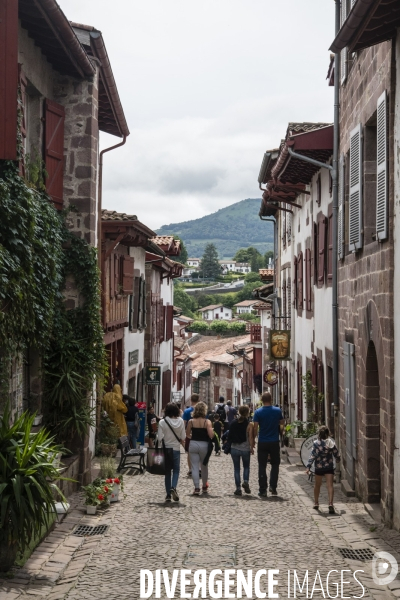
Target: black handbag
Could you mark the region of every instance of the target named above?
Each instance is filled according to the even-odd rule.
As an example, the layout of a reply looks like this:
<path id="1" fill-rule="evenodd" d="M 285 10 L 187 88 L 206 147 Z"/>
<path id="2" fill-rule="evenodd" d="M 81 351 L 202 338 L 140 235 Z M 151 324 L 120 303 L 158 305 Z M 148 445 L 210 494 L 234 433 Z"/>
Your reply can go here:
<path id="1" fill-rule="evenodd" d="M 166 473 L 167 466 L 172 463 L 172 448 L 166 448 L 163 440 L 160 448 L 157 441 L 155 448 L 147 448 L 147 464 L 146 469 L 150 474 L 159 475 L 165 475 Z"/>

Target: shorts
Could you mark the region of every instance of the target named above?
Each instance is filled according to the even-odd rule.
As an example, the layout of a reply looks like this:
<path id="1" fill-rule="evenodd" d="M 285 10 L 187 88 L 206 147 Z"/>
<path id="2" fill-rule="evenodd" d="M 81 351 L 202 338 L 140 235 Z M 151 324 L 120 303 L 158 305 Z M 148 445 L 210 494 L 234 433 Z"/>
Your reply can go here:
<path id="1" fill-rule="evenodd" d="M 332 475 L 336 474 L 335 473 L 333 468 L 325 468 L 321 469 L 315 469 L 315 475 L 319 476 L 323 476 L 328 474 Z"/>

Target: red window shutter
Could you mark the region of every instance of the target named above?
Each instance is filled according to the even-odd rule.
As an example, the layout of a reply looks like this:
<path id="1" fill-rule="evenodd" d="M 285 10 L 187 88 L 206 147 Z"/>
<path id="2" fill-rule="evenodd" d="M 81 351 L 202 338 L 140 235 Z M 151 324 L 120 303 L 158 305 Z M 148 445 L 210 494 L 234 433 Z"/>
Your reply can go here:
<path id="1" fill-rule="evenodd" d="M 122 283 L 123 293 L 131 295 L 133 294 L 134 270 L 134 258 L 126 255 L 123 256 L 122 271 Z"/>
<path id="2" fill-rule="evenodd" d="M 182 388 L 182 369 L 177 371 L 177 389 L 179 392 Z"/>
<path id="3" fill-rule="evenodd" d="M 172 305 L 168 305 L 167 307 L 166 305 L 166 340 L 169 340 L 173 338 L 173 307 Z"/>
<path id="4" fill-rule="evenodd" d="M 316 223 L 314 221 L 313 226 L 313 269 L 314 285 L 317 285 L 318 279 L 318 227 Z"/>
<path id="5" fill-rule="evenodd" d="M 306 290 L 306 310 L 311 312 L 311 299 L 312 295 L 311 276 L 311 250 L 306 248 L 305 253 L 305 272 L 306 270 L 305 276 L 306 282 L 305 280 Z"/>
<path id="6" fill-rule="evenodd" d="M 297 298 L 298 309 L 302 310 L 303 308 L 303 293 L 304 295 L 303 288 L 303 254 L 301 251 L 298 256 L 298 262 L 297 266 L 298 272 L 298 300 Z"/>
<path id="7" fill-rule="evenodd" d="M 317 386 L 318 394 L 324 394 L 324 372 L 323 363 L 320 361 L 318 361 L 317 376 Z"/>
<path id="8" fill-rule="evenodd" d="M 46 180 L 46 188 L 54 203 L 56 208 L 61 209 L 63 204 L 63 178 L 64 156 L 64 126 L 65 112 L 64 107 L 52 101 L 46 99 L 45 104 L 45 165 L 48 176 Z"/>
<path id="9" fill-rule="evenodd" d="M 328 222 L 328 248 L 327 271 L 327 276 L 328 280 L 332 280 L 332 261 L 333 239 L 333 226 L 332 209 L 331 207 Z"/>
<path id="10" fill-rule="evenodd" d="M 228 401 L 232 401 L 232 389 L 227 389 L 227 399 Z"/>
<path id="11" fill-rule="evenodd" d="M 162 377 L 162 408 L 166 408 L 164 407 L 170 402 L 171 398 L 171 370 L 167 370 L 163 372 Z"/>
<path id="12" fill-rule="evenodd" d="M 302 421 L 303 419 L 303 403 L 302 380 L 302 366 L 300 361 L 297 361 L 297 388 L 298 386 L 297 395 L 297 414 L 298 420 Z"/>
<path id="13" fill-rule="evenodd" d="M 17 142 L 18 70 L 18 4 L 17 0 L 1 0 L 0 5 L 0 159 L 9 160 L 17 160 Z"/>
<path id="14" fill-rule="evenodd" d="M 26 95 L 27 82 L 26 78 L 22 71 L 20 63 L 19 66 L 19 75 L 20 99 L 21 122 L 20 131 L 22 138 L 22 154 L 19 165 L 19 171 L 21 176 L 25 177 L 26 174 L 25 169 L 25 155 L 27 151 L 26 143 L 27 131 L 27 125 L 26 121 L 27 115 L 27 93 Z"/>
<path id="15" fill-rule="evenodd" d="M 318 224 L 318 283 L 323 283 L 325 279 L 325 268 L 326 262 L 325 258 L 326 254 L 326 218 L 322 217 Z"/>
<path id="16" fill-rule="evenodd" d="M 317 385 L 317 357 L 314 355 L 312 355 L 311 364 L 312 365 L 311 380 L 312 385 L 316 387 Z"/>
<path id="17" fill-rule="evenodd" d="M 215 376 L 219 376 L 220 374 L 220 366 L 219 364 L 215 364 L 214 366 L 215 372 Z"/>
<path id="18" fill-rule="evenodd" d="M 160 326 L 161 336 L 160 341 L 162 341 L 166 340 L 165 333 L 166 327 L 165 329 L 166 319 L 166 309 L 167 307 L 163 305 L 163 300 L 161 300 L 161 321 Z"/>
<path id="19" fill-rule="evenodd" d="M 220 393 L 220 386 L 214 386 L 214 403 L 216 403 L 216 405 L 219 401 Z"/>
<path id="20" fill-rule="evenodd" d="M 294 257 L 294 269 L 293 290 L 293 304 L 294 308 L 297 308 L 298 302 L 298 274 L 297 257 Z"/>

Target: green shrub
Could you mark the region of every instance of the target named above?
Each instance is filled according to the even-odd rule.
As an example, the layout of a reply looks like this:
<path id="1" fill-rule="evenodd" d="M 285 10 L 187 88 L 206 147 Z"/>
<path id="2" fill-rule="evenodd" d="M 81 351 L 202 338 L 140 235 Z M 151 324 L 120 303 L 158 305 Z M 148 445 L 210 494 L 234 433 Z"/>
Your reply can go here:
<path id="1" fill-rule="evenodd" d="M 204 333 L 204 332 L 209 330 L 209 326 L 207 322 L 205 321 L 194 321 L 190 326 L 188 329 L 189 331 L 197 333 Z"/>
<path id="2" fill-rule="evenodd" d="M 246 333 L 246 323 L 235 322 L 231 322 L 228 326 L 228 330 L 235 333 L 239 335 L 242 335 Z"/>

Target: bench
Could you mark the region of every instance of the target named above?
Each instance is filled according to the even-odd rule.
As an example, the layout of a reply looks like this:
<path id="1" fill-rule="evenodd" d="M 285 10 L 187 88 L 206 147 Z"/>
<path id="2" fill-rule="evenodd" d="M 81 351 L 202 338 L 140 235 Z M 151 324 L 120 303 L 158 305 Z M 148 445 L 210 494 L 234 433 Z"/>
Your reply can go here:
<path id="1" fill-rule="evenodd" d="M 137 449 L 131 449 L 130 446 L 128 436 L 121 436 L 118 441 L 118 446 L 121 452 L 120 462 L 116 471 L 119 472 L 123 469 L 129 468 L 133 468 L 139 470 L 141 474 L 144 472 L 145 462 L 145 457 L 147 453 L 147 448 Z"/>

